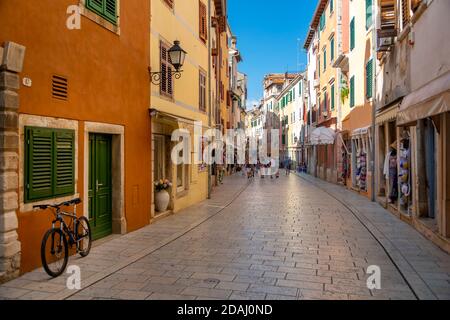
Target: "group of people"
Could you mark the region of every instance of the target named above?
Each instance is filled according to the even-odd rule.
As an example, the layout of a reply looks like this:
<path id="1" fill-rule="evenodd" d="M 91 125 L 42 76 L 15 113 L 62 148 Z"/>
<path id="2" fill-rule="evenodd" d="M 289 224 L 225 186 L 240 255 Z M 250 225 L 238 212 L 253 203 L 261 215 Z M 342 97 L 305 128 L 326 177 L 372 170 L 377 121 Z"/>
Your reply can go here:
<path id="1" fill-rule="evenodd" d="M 271 179 L 275 178 L 279 178 L 279 171 L 276 165 L 276 161 L 272 158 L 268 163 L 264 164 L 259 161 L 255 164 L 251 164 L 247 163 L 244 166 L 243 175 L 246 175 L 248 179 L 254 178 L 258 174 L 262 180 L 263 179 L 267 176 L 270 176 Z"/>

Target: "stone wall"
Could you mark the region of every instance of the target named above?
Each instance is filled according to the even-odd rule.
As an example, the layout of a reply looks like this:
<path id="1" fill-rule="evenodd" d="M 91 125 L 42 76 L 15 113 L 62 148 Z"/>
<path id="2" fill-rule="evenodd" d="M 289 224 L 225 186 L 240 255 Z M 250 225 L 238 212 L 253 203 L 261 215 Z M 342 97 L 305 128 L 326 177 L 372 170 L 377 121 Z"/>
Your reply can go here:
<path id="1" fill-rule="evenodd" d="M 19 275 L 20 261 L 20 254 L 21 248 L 17 233 L 18 223 L 16 212 L 18 205 L 18 158 L 19 148 L 18 119 L 19 97 L 18 90 L 20 86 L 20 79 L 18 73 L 22 71 L 24 57 L 25 55 L 25 47 L 11 42 L 6 42 L 0 49 L 0 283 L 7 281 Z"/>

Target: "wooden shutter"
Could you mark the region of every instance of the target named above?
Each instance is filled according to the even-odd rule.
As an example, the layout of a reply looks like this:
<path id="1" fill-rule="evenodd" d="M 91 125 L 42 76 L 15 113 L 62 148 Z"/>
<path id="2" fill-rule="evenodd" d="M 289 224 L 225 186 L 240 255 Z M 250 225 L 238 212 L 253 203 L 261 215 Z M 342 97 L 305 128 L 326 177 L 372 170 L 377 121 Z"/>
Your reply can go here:
<path id="1" fill-rule="evenodd" d="M 204 72 L 203 71 L 199 71 L 199 109 L 202 111 L 206 111 L 206 76 Z"/>
<path id="2" fill-rule="evenodd" d="M 160 56 L 161 72 L 160 93 L 167 96 L 173 96 L 173 86 L 172 67 L 169 56 L 168 51 L 168 46 L 161 41 L 160 44 Z"/>
<path id="3" fill-rule="evenodd" d="M 368 99 L 372 98 L 373 94 L 373 61 L 372 59 L 367 63 L 366 68 L 366 96 Z"/>
<path id="4" fill-rule="evenodd" d="M 334 49 L 335 51 L 334 46 L 335 48 L 334 41 L 334 36 L 330 41 L 330 61 L 333 62 L 334 60 Z"/>
<path id="5" fill-rule="evenodd" d="M 44 198 L 48 198 L 52 196 L 52 179 L 53 157 L 53 143 L 52 130 L 44 128 L 27 128 L 26 131 L 27 140 L 26 151 L 26 185 L 25 198 L 29 201 Z"/>
<path id="6" fill-rule="evenodd" d="M 355 19 L 354 17 L 351 21 L 350 26 L 350 48 L 351 50 L 355 48 Z"/>
<path id="7" fill-rule="evenodd" d="M 354 107 L 355 103 L 355 80 L 353 75 L 350 80 L 350 107 Z"/>
<path id="8" fill-rule="evenodd" d="M 107 18 L 111 21 L 115 23 L 117 20 L 117 10 L 116 8 L 117 4 L 117 0 L 105 0 L 104 6 L 105 5 L 104 9 L 104 13 Z"/>
<path id="9" fill-rule="evenodd" d="M 206 42 L 207 38 L 207 9 L 205 4 L 201 1 L 199 1 L 199 33 L 200 39 Z"/>
<path id="10" fill-rule="evenodd" d="M 102 13 L 103 11 L 104 0 L 87 0 L 87 4 L 88 8 L 92 9 L 98 12 L 98 13 Z"/>
<path id="11" fill-rule="evenodd" d="M 335 85 L 334 82 L 331 86 L 331 98 L 330 96 L 331 102 L 331 110 L 334 110 L 335 108 Z"/>
<path id="12" fill-rule="evenodd" d="M 94 11 L 106 19 L 115 24 L 117 21 L 117 0 L 87 0 L 86 5 L 88 8 Z"/>
<path id="13" fill-rule="evenodd" d="M 402 0 L 402 9 L 401 7 L 402 13 L 402 24 L 403 30 L 407 26 L 410 20 L 410 8 L 409 4 L 410 0 Z"/>
<path id="14" fill-rule="evenodd" d="M 173 9 L 174 4 L 174 0 L 164 0 L 164 1 L 169 7 Z"/>
<path id="15" fill-rule="evenodd" d="M 74 131 L 56 131 L 54 134 L 54 156 L 55 154 L 54 163 L 54 193 L 57 197 L 59 195 L 70 194 L 74 192 L 74 170 L 75 172 L 74 163 Z"/>
<path id="16" fill-rule="evenodd" d="M 366 30 L 368 30 L 372 24 L 372 9 L 373 1 L 371 0 L 366 0 Z"/>

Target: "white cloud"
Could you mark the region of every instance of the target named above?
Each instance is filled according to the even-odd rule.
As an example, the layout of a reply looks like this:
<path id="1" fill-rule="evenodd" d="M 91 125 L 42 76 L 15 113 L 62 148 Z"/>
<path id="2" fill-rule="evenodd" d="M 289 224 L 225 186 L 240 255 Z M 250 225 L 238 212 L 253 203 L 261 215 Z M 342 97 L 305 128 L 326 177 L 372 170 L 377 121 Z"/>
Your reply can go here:
<path id="1" fill-rule="evenodd" d="M 253 109 L 255 105 L 258 106 L 260 102 L 259 100 L 251 99 L 253 100 L 248 100 L 247 103 L 247 107 L 246 105 L 247 110 L 249 110 Z"/>

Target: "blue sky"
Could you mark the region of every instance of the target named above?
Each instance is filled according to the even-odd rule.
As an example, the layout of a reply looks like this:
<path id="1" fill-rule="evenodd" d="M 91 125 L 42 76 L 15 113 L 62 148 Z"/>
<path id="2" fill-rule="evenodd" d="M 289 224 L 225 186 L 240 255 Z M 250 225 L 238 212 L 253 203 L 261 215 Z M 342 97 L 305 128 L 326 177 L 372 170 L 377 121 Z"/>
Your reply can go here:
<path id="1" fill-rule="evenodd" d="M 248 105 L 262 97 L 262 82 L 264 75 L 268 73 L 289 72 L 298 71 L 297 58 L 299 54 L 300 69 L 304 71 L 306 63 L 306 53 L 302 48 L 317 1 L 313 0 L 280 0 L 276 1 L 264 0 L 228 0 L 228 17 L 232 31 L 238 38 L 238 47 L 245 60 L 239 66 L 239 70 L 247 74 L 249 81 L 248 97 L 249 101 Z M 298 50 L 297 39 L 300 39 L 300 51 Z"/>

